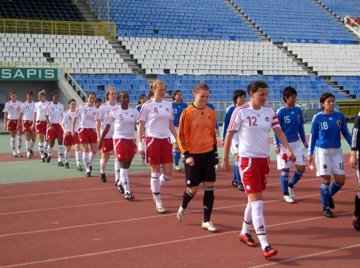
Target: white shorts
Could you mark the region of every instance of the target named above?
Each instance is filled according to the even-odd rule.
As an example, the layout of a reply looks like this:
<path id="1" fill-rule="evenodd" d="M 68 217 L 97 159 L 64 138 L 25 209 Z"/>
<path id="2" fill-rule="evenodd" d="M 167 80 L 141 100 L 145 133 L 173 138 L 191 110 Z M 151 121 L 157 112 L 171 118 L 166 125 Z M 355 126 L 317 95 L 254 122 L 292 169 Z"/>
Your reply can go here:
<path id="1" fill-rule="evenodd" d="M 286 154 L 286 149 L 281 143 L 280 146 L 280 152 L 277 156 L 277 169 L 281 170 L 282 169 L 287 169 L 294 165 L 303 166 L 306 164 L 306 153 L 307 149 L 305 148 L 300 140 L 299 140 L 295 142 L 289 142 L 289 145 L 293 152 L 296 158 L 296 161 L 294 162 L 289 161 L 285 162 L 281 157 L 285 152 Z"/>
<path id="2" fill-rule="evenodd" d="M 237 142 L 239 141 L 232 140 L 230 150 L 232 155 L 234 156 L 238 154 L 238 144 Z"/>
<path id="3" fill-rule="evenodd" d="M 327 148 L 329 149 L 321 148 L 316 148 L 315 157 L 316 171 L 317 169 L 316 175 L 319 176 L 336 174 L 339 175 L 344 175 L 345 173 L 343 156 L 342 149 L 340 148 Z"/>

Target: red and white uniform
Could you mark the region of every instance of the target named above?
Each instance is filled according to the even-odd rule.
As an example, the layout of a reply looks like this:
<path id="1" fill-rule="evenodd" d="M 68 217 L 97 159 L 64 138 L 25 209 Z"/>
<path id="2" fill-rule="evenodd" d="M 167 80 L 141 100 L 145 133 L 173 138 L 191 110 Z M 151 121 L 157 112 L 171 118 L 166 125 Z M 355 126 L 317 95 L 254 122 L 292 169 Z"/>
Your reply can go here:
<path id="1" fill-rule="evenodd" d="M 269 133 L 272 128 L 280 127 L 280 125 L 276 114 L 271 106 L 263 106 L 258 110 L 255 109 L 248 103 L 235 109 L 229 124 L 228 131 L 237 131 L 239 138 L 238 144 L 239 164 L 240 171 L 245 188 L 248 193 L 254 193 L 261 192 L 265 189 L 267 176 L 269 172 Z"/>
<path id="2" fill-rule="evenodd" d="M 146 153 L 146 159 L 147 163 L 156 165 L 158 164 L 173 163 L 172 150 L 172 144 L 170 138 L 171 134 L 169 130 L 170 123 L 173 119 L 172 107 L 172 103 L 167 101 L 156 102 L 152 99 L 143 104 L 140 112 L 138 117 L 138 121 L 143 121 L 147 124 L 145 124 Z"/>
<path id="3" fill-rule="evenodd" d="M 119 107 L 111 111 L 106 120 L 106 124 L 115 126 L 114 127 L 113 139 L 115 154 L 119 161 L 123 160 L 132 159 L 136 152 L 136 140 L 134 136 L 138 114 L 137 109 L 130 108 L 126 110 L 124 110 Z"/>
<path id="4" fill-rule="evenodd" d="M 26 102 L 22 103 L 20 112 L 22 115 L 22 125 L 23 131 L 30 131 L 30 129 L 33 123 L 34 115 L 35 103 L 33 102 Z"/>
<path id="5" fill-rule="evenodd" d="M 35 103 L 34 112 L 35 114 L 36 112 L 36 119 L 35 117 L 36 122 L 35 126 L 36 130 L 37 133 L 41 133 L 45 134 L 46 132 L 46 130 L 47 124 L 45 116 L 46 107 L 48 106 L 49 102 L 47 101 L 43 102 L 39 102 Z"/>
<path id="6" fill-rule="evenodd" d="M 51 125 L 51 128 L 48 127 L 47 132 L 47 139 L 49 140 L 62 139 L 63 135 L 63 131 L 60 124 L 61 123 L 64 111 L 64 105 L 60 103 L 54 104 L 52 101 L 47 107 L 45 111 L 45 116 L 49 118 L 48 119 Z"/>
<path id="7" fill-rule="evenodd" d="M 100 129 L 100 135 L 102 135 L 103 131 L 104 130 L 106 125 L 105 123 L 106 119 L 112 110 L 116 109 L 119 107 L 116 105 L 111 105 L 108 103 L 104 103 L 106 104 L 101 105 L 97 111 L 95 118 L 95 120 L 100 120 L 101 124 Z M 114 127 L 112 124 L 109 130 L 109 131 L 102 141 L 102 152 L 105 153 L 113 151 L 113 139 Z"/>
<path id="8" fill-rule="evenodd" d="M 18 118 L 21 110 L 21 106 L 22 104 L 21 102 L 17 100 L 14 102 L 10 101 L 6 102 L 3 110 L 4 114 L 5 112 L 9 113 L 7 115 L 8 122 L 7 120 L 7 129 L 10 131 L 15 131 L 17 127 Z"/>
<path id="9" fill-rule="evenodd" d="M 72 130 L 72 121 L 75 114 L 75 112 L 72 112 L 68 110 L 64 112 L 61 124 L 64 128 L 66 132 L 64 134 L 64 145 L 67 146 L 71 146 L 75 144 L 79 144 L 78 132 L 79 128 L 79 122 L 77 119 L 75 126 L 75 136 L 74 138 L 71 134 Z"/>
<path id="10" fill-rule="evenodd" d="M 74 116 L 79 122 L 79 139 L 81 144 L 96 143 L 97 141 L 97 136 L 95 128 L 95 118 L 97 110 L 98 109 L 94 106 L 91 107 L 86 104 L 78 107 L 76 111 Z"/>

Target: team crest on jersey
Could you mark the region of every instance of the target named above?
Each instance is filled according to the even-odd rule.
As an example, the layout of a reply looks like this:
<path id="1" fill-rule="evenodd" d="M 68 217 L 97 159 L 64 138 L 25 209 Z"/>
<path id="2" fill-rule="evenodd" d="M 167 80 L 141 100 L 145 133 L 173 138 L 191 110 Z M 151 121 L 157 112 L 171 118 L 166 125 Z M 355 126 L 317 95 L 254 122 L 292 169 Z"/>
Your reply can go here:
<path id="1" fill-rule="evenodd" d="M 327 165 L 325 164 L 323 164 L 323 169 L 327 169 Z"/>
<path id="2" fill-rule="evenodd" d="M 267 115 L 265 118 L 266 123 L 267 122 L 271 121 L 270 120 L 270 119 Z"/>
<path id="3" fill-rule="evenodd" d="M 169 112 L 169 109 L 168 108 L 164 109 L 167 111 L 165 112 Z"/>
<path id="4" fill-rule="evenodd" d="M 340 128 L 341 127 L 341 123 L 342 125 L 341 120 L 337 120 L 337 124 Z"/>

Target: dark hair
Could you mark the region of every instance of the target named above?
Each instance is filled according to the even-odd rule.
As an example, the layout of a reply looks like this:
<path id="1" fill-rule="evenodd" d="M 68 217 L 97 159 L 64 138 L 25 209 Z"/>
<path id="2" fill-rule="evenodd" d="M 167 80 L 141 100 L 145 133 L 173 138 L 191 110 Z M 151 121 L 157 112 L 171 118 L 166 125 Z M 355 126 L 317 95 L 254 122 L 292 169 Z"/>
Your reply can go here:
<path id="1" fill-rule="evenodd" d="M 326 92 L 324 92 L 320 97 L 320 103 L 321 105 L 325 103 L 323 102 L 327 101 L 325 100 L 331 97 L 335 99 L 335 97 L 332 93 Z"/>
<path id="2" fill-rule="evenodd" d="M 56 95 L 58 95 L 58 92 L 57 91 L 53 91 L 51 94 L 51 98 Z"/>
<path id="3" fill-rule="evenodd" d="M 194 93 L 196 93 L 199 89 L 203 88 L 209 91 L 210 91 L 210 90 L 209 86 L 205 83 L 199 83 L 194 87 L 193 92 Z"/>
<path id="4" fill-rule="evenodd" d="M 252 82 L 248 85 L 247 89 L 248 93 L 253 92 L 253 93 L 257 92 L 259 88 L 268 88 L 268 85 L 264 82 L 260 80 L 256 80 Z"/>
<path id="5" fill-rule="evenodd" d="M 129 93 L 128 92 L 123 90 L 124 91 L 120 91 L 117 96 L 117 101 L 120 102 L 120 99 L 121 95 L 126 94 L 129 96 Z M 143 96 L 145 96 L 144 93 Z"/>
<path id="6" fill-rule="evenodd" d="M 141 104 L 140 100 L 145 97 L 147 96 L 145 94 L 141 94 L 139 97 L 138 104 Z"/>
<path id="7" fill-rule="evenodd" d="M 9 94 L 9 99 L 11 96 L 12 95 L 14 94 L 17 95 L 15 91 L 10 91 Z"/>
<path id="8" fill-rule="evenodd" d="M 147 98 L 150 99 L 154 96 L 154 92 L 152 91 L 151 90 L 148 94 Z"/>
<path id="9" fill-rule="evenodd" d="M 99 102 L 102 103 L 102 99 L 101 98 L 97 98 L 96 97 L 95 102 Z"/>
<path id="10" fill-rule="evenodd" d="M 244 94 L 246 98 L 246 92 L 244 90 L 240 89 L 239 90 L 235 90 L 233 93 L 233 100 L 235 104 L 236 102 L 236 100 L 240 97 L 244 96 Z"/>
<path id="11" fill-rule="evenodd" d="M 87 92 L 87 96 L 86 94 L 87 98 L 91 95 L 95 96 L 96 98 L 96 93 L 94 92 L 89 92 L 88 94 Z"/>
<path id="12" fill-rule="evenodd" d="M 26 94 L 30 96 L 33 96 L 33 92 L 34 91 L 30 90 L 29 91 L 28 90 Z"/>
<path id="13" fill-rule="evenodd" d="M 182 92 L 181 90 L 175 90 L 173 93 L 172 99 L 175 100 L 175 96 L 179 93 L 183 93 Z"/>
<path id="14" fill-rule="evenodd" d="M 285 103 L 287 98 L 288 99 L 291 97 L 289 96 L 296 95 L 297 97 L 297 92 L 295 88 L 290 86 L 288 86 L 284 88 L 283 93 L 283 99 Z"/>
<path id="15" fill-rule="evenodd" d="M 70 99 L 68 102 L 69 106 L 71 102 L 75 102 L 76 104 L 76 100 L 74 99 Z"/>

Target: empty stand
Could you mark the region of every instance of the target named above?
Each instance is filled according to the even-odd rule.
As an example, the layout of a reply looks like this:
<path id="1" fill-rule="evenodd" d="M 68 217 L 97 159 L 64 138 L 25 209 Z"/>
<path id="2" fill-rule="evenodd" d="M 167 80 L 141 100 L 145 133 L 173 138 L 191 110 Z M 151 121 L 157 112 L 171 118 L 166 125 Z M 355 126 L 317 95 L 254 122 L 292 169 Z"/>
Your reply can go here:
<path id="1" fill-rule="evenodd" d="M 360 17 L 360 2 L 357 0 L 348 0 L 344 1 L 334 0 L 322 0 L 318 2 L 320 2 L 323 4 L 333 12 L 340 19 L 344 21 L 345 16 L 356 17 Z"/>

